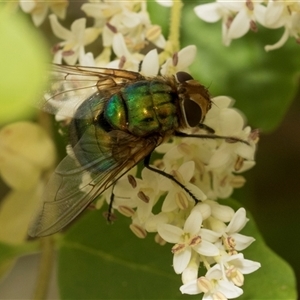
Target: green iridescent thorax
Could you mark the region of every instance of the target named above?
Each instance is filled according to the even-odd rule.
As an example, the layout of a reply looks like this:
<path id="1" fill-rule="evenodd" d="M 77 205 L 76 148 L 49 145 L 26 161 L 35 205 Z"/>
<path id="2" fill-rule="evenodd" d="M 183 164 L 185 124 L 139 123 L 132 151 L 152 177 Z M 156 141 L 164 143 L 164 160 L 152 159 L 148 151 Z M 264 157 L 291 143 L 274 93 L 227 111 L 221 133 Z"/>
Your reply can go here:
<path id="1" fill-rule="evenodd" d="M 169 85 L 162 81 L 156 80 L 145 81 L 147 80 L 131 84 L 121 89 L 120 92 L 112 96 L 104 109 L 106 120 L 110 123 L 113 128 L 128 131 L 137 136 L 146 136 L 154 132 L 158 132 L 162 133 L 174 130 L 178 127 L 178 121 L 175 93 Z"/>

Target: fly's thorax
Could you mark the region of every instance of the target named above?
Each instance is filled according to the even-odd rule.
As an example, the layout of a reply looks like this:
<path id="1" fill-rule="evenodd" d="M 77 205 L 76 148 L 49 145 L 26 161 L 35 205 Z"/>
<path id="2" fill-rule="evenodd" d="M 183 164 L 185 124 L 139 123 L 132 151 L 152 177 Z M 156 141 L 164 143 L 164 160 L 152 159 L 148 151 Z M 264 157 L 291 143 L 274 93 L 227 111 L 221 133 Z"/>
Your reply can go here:
<path id="1" fill-rule="evenodd" d="M 176 83 L 178 96 L 179 100 L 180 109 L 180 126 L 183 128 L 191 128 L 196 127 L 203 122 L 205 117 L 207 113 L 211 107 L 211 101 L 210 96 L 207 89 L 201 84 L 196 80 L 193 79 L 191 75 L 185 72 L 177 72 L 173 79 Z"/>
<path id="2" fill-rule="evenodd" d="M 153 79 L 151 80 L 142 80 L 128 85 L 122 88 L 119 93 L 113 95 L 108 101 L 104 111 L 105 117 L 114 129 L 125 130 L 137 136 L 146 136 L 155 133 L 163 134 L 171 130 L 175 130 L 178 126 L 177 105 L 178 100 L 177 99 L 176 91 L 162 79 Z"/>

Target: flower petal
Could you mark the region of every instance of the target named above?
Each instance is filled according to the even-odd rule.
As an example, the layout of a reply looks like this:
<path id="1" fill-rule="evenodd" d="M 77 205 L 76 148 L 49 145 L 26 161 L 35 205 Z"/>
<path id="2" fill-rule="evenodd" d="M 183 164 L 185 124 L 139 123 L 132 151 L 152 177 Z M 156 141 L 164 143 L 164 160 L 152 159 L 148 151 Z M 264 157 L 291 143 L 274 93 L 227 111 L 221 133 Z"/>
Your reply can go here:
<path id="1" fill-rule="evenodd" d="M 248 221 L 248 220 L 246 217 L 246 211 L 244 208 L 240 208 L 234 215 L 232 219 L 228 225 L 226 231 L 229 234 L 233 233 L 238 232 L 245 226 Z"/>
<path id="2" fill-rule="evenodd" d="M 256 240 L 252 237 L 251 237 L 236 233 L 234 233 L 230 235 L 232 236 L 230 237 L 234 238 L 236 246 L 235 247 L 236 250 L 240 251 L 245 249 Z"/>
<path id="3" fill-rule="evenodd" d="M 240 288 L 234 285 L 232 282 L 223 280 L 219 280 L 218 283 L 218 291 L 220 292 L 229 299 L 236 298 L 243 294 L 243 290 Z"/>
<path id="4" fill-rule="evenodd" d="M 175 196 L 174 192 L 170 191 L 165 198 L 163 203 L 161 211 L 164 212 L 170 212 L 176 209 L 177 207 L 176 201 L 175 200 Z"/>
<path id="5" fill-rule="evenodd" d="M 201 243 L 195 246 L 192 248 L 200 254 L 207 256 L 215 256 L 219 255 L 220 251 L 219 250 L 216 246 L 209 242 L 204 240 L 202 240 Z"/>
<path id="6" fill-rule="evenodd" d="M 211 23 L 219 21 L 222 17 L 221 9 L 219 3 L 215 3 L 217 2 L 214 3 L 202 4 L 195 7 L 194 10 L 194 11 L 199 18 L 207 22 Z"/>
<path id="7" fill-rule="evenodd" d="M 198 211 L 192 211 L 192 212 L 186 220 L 184 227 L 184 229 L 183 229 L 185 233 L 189 233 L 191 236 L 198 235 L 198 234 L 200 231 L 202 223 L 202 216 L 200 212 Z"/>
<path id="8" fill-rule="evenodd" d="M 180 240 L 181 235 L 184 233 L 182 229 L 178 227 L 168 224 L 160 224 L 159 226 L 158 224 L 157 230 L 160 236 L 166 241 L 170 243 L 178 243 Z"/>
<path id="9" fill-rule="evenodd" d="M 189 161 L 184 163 L 179 167 L 178 172 L 181 174 L 185 181 L 190 181 L 190 180 L 194 174 L 195 165 L 194 161 Z"/>
<path id="10" fill-rule="evenodd" d="M 197 47 L 194 45 L 190 45 L 182 49 L 178 52 L 178 59 L 177 70 L 184 70 L 192 64 L 196 56 L 197 51 Z"/>
<path id="11" fill-rule="evenodd" d="M 190 247 L 186 247 L 185 250 L 179 253 L 175 253 L 173 257 L 173 267 L 175 271 L 177 274 L 181 274 L 186 268 L 187 267 L 191 257 L 191 249 Z"/>
<path id="12" fill-rule="evenodd" d="M 202 293 L 202 291 L 198 288 L 197 279 L 192 281 L 191 281 L 181 286 L 180 289 L 181 293 L 184 294 L 196 295 L 197 294 Z"/>
<path id="13" fill-rule="evenodd" d="M 57 16 L 53 14 L 52 13 L 49 17 L 50 22 L 53 33 L 59 38 L 63 40 L 68 40 L 72 35 L 71 31 L 68 30 L 62 26 L 60 24 L 57 19 Z"/>
<path id="14" fill-rule="evenodd" d="M 228 38 L 230 39 L 234 39 L 239 38 L 246 34 L 250 28 L 250 20 L 247 14 L 245 9 L 244 9 L 240 11 L 239 11 L 237 15 L 235 17 L 230 26 L 228 33 Z"/>
<path id="15" fill-rule="evenodd" d="M 156 49 L 153 49 L 146 54 L 142 62 L 141 69 L 141 73 L 146 76 L 155 76 L 158 74 L 159 68 L 159 61 L 157 51 Z"/>
<path id="16" fill-rule="evenodd" d="M 242 253 L 238 253 L 240 254 L 233 255 L 228 257 L 229 258 L 225 261 L 229 264 L 234 266 L 243 274 L 249 274 L 255 271 L 262 266 L 261 265 L 261 264 L 257 262 L 245 259 L 244 258 Z"/>

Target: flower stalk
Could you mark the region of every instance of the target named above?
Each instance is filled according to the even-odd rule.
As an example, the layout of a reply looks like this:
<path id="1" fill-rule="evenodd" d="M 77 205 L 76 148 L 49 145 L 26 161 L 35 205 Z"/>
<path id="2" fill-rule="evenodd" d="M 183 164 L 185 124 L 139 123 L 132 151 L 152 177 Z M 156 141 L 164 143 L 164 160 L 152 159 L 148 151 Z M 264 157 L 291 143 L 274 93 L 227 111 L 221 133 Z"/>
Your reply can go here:
<path id="1" fill-rule="evenodd" d="M 41 258 L 40 260 L 38 273 L 35 291 L 34 292 L 33 300 L 39 300 L 46 299 L 49 284 L 52 270 L 54 261 L 54 240 L 52 236 L 48 236 L 40 239 L 41 253 Z"/>
<path id="2" fill-rule="evenodd" d="M 169 34 L 168 39 L 166 43 L 166 47 L 164 51 L 160 54 L 160 60 L 161 64 L 163 62 L 169 57 L 176 53 L 180 50 L 180 24 L 183 5 L 182 0 L 177 0 L 179 1 L 174 1 L 171 10 L 169 28 Z"/>

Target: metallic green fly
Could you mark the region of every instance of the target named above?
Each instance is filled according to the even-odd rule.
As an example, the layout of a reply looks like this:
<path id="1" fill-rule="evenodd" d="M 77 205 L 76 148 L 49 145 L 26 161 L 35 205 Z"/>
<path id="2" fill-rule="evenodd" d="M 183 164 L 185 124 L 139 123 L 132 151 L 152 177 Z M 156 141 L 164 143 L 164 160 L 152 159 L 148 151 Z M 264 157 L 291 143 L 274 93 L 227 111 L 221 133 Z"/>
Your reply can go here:
<path id="1" fill-rule="evenodd" d="M 69 137 L 72 150 L 61 162 L 50 179 L 43 197 L 43 201 L 36 217 L 29 230 L 29 236 L 45 236 L 59 231 L 69 223 L 96 199 L 102 193 L 139 162 L 144 161 L 145 167 L 174 181 L 186 191 L 197 202 L 196 197 L 182 184 L 169 174 L 150 166 L 150 157 L 155 148 L 173 136 L 205 138 L 227 138 L 214 135 L 212 130 L 206 127 L 202 123 L 212 103 L 207 89 L 187 73 L 181 72 L 169 77 L 158 76 L 149 78 L 144 76 L 137 72 L 114 69 L 55 65 L 50 90 L 46 93 L 43 105 L 43 109 L 55 114 L 58 119 L 61 115 L 68 116 Z M 204 127 L 210 133 L 202 135 L 188 135 L 182 130 L 195 127 Z M 230 138 L 234 142 L 240 140 Z"/>

